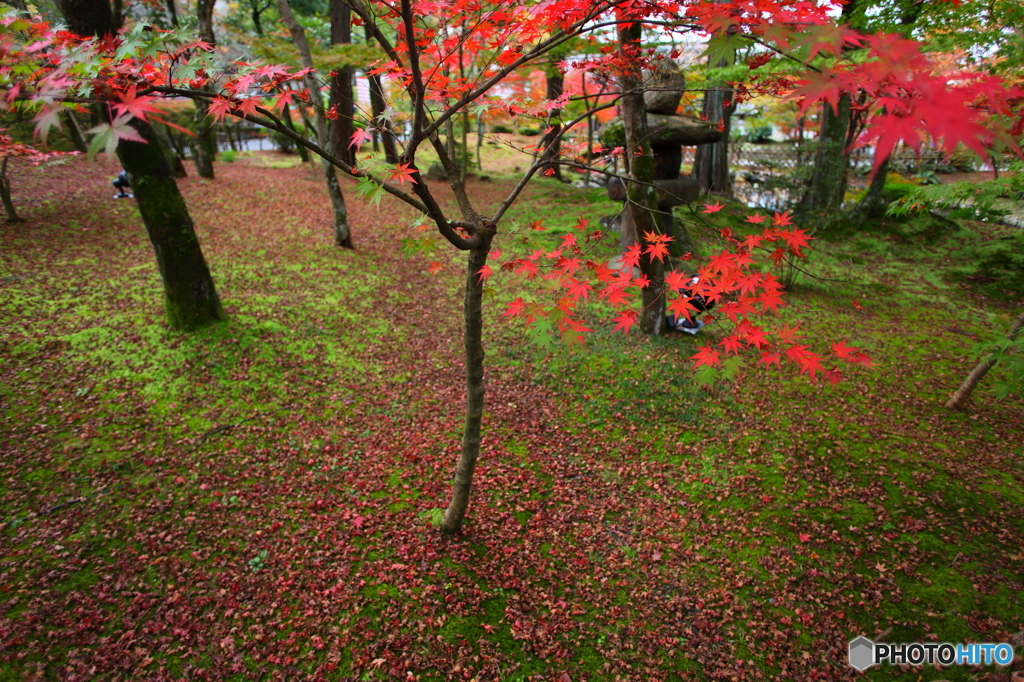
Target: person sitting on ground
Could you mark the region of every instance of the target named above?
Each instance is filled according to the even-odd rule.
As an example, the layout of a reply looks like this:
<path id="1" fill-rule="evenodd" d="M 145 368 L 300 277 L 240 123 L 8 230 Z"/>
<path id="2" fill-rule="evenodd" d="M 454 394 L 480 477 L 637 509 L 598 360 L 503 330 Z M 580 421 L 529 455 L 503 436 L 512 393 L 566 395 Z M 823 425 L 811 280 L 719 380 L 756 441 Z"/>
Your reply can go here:
<path id="1" fill-rule="evenodd" d="M 112 183 L 119 193 L 113 196 L 117 199 L 122 198 L 133 198 L 132 194 L 125 191 L 126 189 L 130 189 L 130 184 L 128 178 L 127 172 L 122 170 L 117 177 Z"/>
<path id="2" fill-rule="evenodd" d="M 705 325 L 704 321 L 699 320 L 695 314 L 691 319 L 684 316 L 669 315 L 666 320 L 669 329 L 673 329 L 694 335 L 700 331 Z M 692 289 L 681 289 L 677 290 L 681 296 L 690 298 L 690 302 L 699 312 L 706 312 L 714 307 L 715 303 L 708 303 L 704 297 L 700 295 L 693 295 Z M 699 276 L 695 276 L 690 279 L 688 283 L 691 287 L 697 284 L 700 280 Z"/>

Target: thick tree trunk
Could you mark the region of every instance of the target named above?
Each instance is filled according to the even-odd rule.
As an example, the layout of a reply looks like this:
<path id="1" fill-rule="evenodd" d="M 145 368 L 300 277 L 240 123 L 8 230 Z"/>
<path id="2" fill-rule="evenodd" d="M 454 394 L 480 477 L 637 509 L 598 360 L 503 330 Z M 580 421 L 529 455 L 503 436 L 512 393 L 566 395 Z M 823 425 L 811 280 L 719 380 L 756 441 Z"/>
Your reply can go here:
<path id="1" fill-rule="evenodd" d="M 988 357 L 979 362 L 946 404 L 947 409 L 958 409 L 962 408 L 984 376 L 996 363 L 996 357 Z M 1016 319 L 1006 337 L 1013 340 L 1024 326 L 1024 311 Z"/>
<path id="2" fill-rule="evenodd" d="M 836 111 L 827 103 L 822 104 L 821 125 L 818 140 L 818 146 L 810 183 L 798 207 L 798 214 L 802 223 L 810 227 L 819 227 L 834 213 L 840 210 L 847 185 L 847 172 L 849 157 L 847 148 L 851 109 L 851 97 L 844 93 L 840 98 Z"/>
<path id="3" fill-rule="evenodd" d="M 620 104 L 626 139 L 626 156 L 630 161 L 630 175 L 632 179 L 627 188 L 627 204 L 636 234 L 642 237 L 645 232 L 664 233 L 662 221 L 657 219 L 657 195 L 653 186 L 654 176 L 654 160 L 648 133 L 646 111 L 638 61 L 641 26 L 637 24 L 619 24 L 620 49 L 626 61 L 634 66 L 620 76 L 621 95 Z M 642 309 L 638 320 L 642 332 L 649 335 L 661 335 L 665 330 L 664 263 L 646 255 L 641 258 L 640 269 L 650 282 L 641 292 Z"/>
<path id="4" fill-rule="evenodd" d="M 130 183 L 155 253 L 164 287 L 166 314 L 171 327 L 185 330 L 194 329 L 226 318 L 186 206 L 174 179 L 158 137 L 148 123 L 135 119 L 131 124 L 147 144 L 122 140 L 118 147 L 118 155 L 129 176 Z"/>
<path id="5" fill-rule="evenodd" d="M 555 109 L 550 111 L 548 119 L 548 130 L 542 139 L 540 148 L 553 159 L 557 159 L 559 153 L 561 141 L 560 135 L 562 126 L 560 109 Z M 546 99 L 554 100 L 562 96 L 564 84 L 564 75 L 553 66 L 549 66 L 546 70 Z M 555 160 L 545 165 L 544 175 L 550 175 L 559 180 L 563 180 L 560 169 L 560 165 Z"/>
<path id="6" fill-rule="evenodd" d="M 452 499 L 442 518 L 442 532 L 452 536 L 461 529 L 469 504 L 472 480 L 481 445 L 481 427 L 484 404 L 484 352 L 482 340 L 482 312 L 483 282 L 478 273 L 486 264 L 490 246 L 490 239 L 486 239 L 483 245 L 469 251 L 464 302 L 464 338 L 466 373 L 466 391 L 467 403 L 461 452 L 454 479 Z"/>
<path id="7" fill-rule="evenodd" d="M 102 36 L 115 33 L 116 27 L 110 3 L 105 0 L 58 0 L 58 6 L 65 19 L 68 29 L 75 34 L 89 37 L 96 36 Z"/>
<path id="8" fill-rule="evenodd" d="M 336 245 L 346 248 L 354 248 L 348 218 L 347 209 L 335 168 L 330 162 L 322 159 L 322 166 L 333 210 L 333 230 Z M 304 68 L 313 69 L 311 54 L 303 27 L 297 21 L 287 0 L 276 0 L 282 20 L 289 30 L 296 45 Z M 319 84 L 312 75 L 307 75 L 304 82 L 313 105 L 318 142 L 322 147 L 329 148 L 330 144 L 329 132 L 324 114 Z"/>
<path id="9" fill-rule="evenodd" d="M 725 106 L 724 102 L 731 98 L 731 90 L 723 88 L 714 88 L 705 92 L 702 113 L 709 121 L 716 122 L 722 121 L 724 125 L 724 133 L 721 139 L 717 142 L 697 146 L 692 174 L 697 181 L 701 192 L 712 192 L 728 196 L 732 196 L 732 186 L 729 170 L 729 135 L 733 106 Z"/>
<path id="10" fill-rule="evenodd" d="M 180 329 L 192 329 L 226 318 L 184 201 L 174 179 L 160 140 L 149 123 L 135 118 L 130 124 L 146 143 L 121 140 L 116 151 L 128 176 L 144 223 L 155 253 L 164 288 L 166 315 L 171 326 Z M 114 19 L 107 0 L 64 0 L 61 8 L 68 26 L 82 35 L 102 36 L 114 33 Z"/>
<path id="11" fill-rule="evenodd" d="M 330 103 L 338 117 L 330 122 L 330 134 L 331 150 L 334 155 L 349 164 L 354 165 L 357 150 L 349 145 L 354 131 L 353 124 L 354 103 L 353 92 L 354 71 L 350 65 L 337 70 L 336 76 L 330 80 Z M 351 44 L 350 10 L 343 0 L 330 0 L 331 36 L 331 44 Z"/>

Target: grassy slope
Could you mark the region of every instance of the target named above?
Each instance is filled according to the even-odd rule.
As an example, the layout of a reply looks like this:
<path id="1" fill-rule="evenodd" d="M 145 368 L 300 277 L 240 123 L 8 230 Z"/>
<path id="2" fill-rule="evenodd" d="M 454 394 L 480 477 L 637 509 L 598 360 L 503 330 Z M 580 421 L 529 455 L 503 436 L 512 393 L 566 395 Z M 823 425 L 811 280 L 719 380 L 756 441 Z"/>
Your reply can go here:
<path id="1" fill-rule="evenodd" d="M 99 674 L 122 679 L 304 678 L 357 679 L 510 679 L 846 679 L 845 643 L 860 633 L 895 641 L 1006 641 L 1024 628 L 1023 402 L 1019 396 L 996 404 L 981 393 L 966 413 L 949 415 L 940 404 L 968 369 L 967 348 L 1007 323 L 1011 311 L 970 297 L 942 277 L 957 260 L 957 235 L 926 247 L 863 234 L 820 245 L 809 265 L 830 284 L 803 280 L 782 319 L 800 319 L 816 341 L 847 339 L 881 361 L 878 372 L 853 372 L 836 389 L 788 375 L 752 373 L 708 391 L 691 384 L 688 357 L 707 337 L 623 338 L 596 311 L 588 351 L 539 357 L 491 306 L 486 444 L 467 538 L 445 543 L 429 528 L 430 511 L 444 504 L 458 440 L 460 401 L 458 261 L 427 252 L 408 260 L 395 253 L 413 215 L 386 199 L 379 212 L 351 198 L 358 252 L 339 252 L 330 245 L 328 206 L 309 169 L 249 161 L 220 167 L 215 183 L 189 178 L 183 184 L 231 322 L 186 337 L 162 325 L 158 276 L 132 203 L 109 201 L 111 168 L 75 162 L 43 171 L 24 170 L 14 188 L 29 224 L 2 228 L 2 442 L 0 596 L 0 679 L 19 679 L 35 669 L 56 680 Z M 540 179 L 505 226 L 542 218 L 551 232 L 616 211 L 597 191 L 580 192 Z M 906 672 L 906 679 L 980 679 L 992 671 L 955 668 Z M 471 186 L 481 196 L 498 195 L 506 186 L 501 177 Z M 21 518 L 85 494 L 86 500 L 42 517 Z M 421 272 L 436 257 L 451 266 L 435 278 Z M 900 676 L 889 669 L 869 674 L 875 680 Z M 861 314 L 846 304 L 854 296 L 868 308 Z"/>

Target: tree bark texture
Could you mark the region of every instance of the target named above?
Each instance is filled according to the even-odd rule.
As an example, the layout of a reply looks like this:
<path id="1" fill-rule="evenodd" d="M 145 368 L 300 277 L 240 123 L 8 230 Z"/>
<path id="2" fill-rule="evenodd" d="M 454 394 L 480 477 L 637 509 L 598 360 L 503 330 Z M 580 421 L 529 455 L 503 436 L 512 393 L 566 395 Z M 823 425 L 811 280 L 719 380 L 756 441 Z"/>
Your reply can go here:
<path id="1" fill-rule="evenodd" d="M 545 133 L 540 146 L 548 155 L 552 159 L 557 159 L 560 149 L 561 139 L 560 135 L 562 126 L 561 117 L 561 109 L 554 109 L 549 112 L 548 123 L 549 130 Z M 546 99 L 554 100 L 562 96 L 564 84 L 564 76 L 554 65 L 546 67 Z M 543 171 L 547 176 L 551 171 L 556 179 L 563 180 L 559 165 L 556 160 L 546 164 Z"/>
<path id="2" fill-rule="evenodd" d="M 6 222 L 11 223 L 23 222 L 23 219 L 19 217 L 14 206 L 10 193 L 10 180 L 7 173 L 9 157 L 3 157 L 0 161 L 0 196 L 7 215 Z"/>
<path id="3" fill-rule="evenodd" d="M 620 103 L 626 138 L 626 156 L 630 161 L 630 177 L 634 180 L 627 185 L 627 205 L 633 228 L 640 237 L 646 232 L 663 233 L 662 221 L 657 219 L 658 209 L 656 192 L 653 186 L 654 176 L 654 159 L 648 133 L 646 111 L 640 71 L 637 60 L 641 35 L 641 24 L 619 24 L 620 49 L 626 62 L 635 65 L 620 76 L 620 89 L 622 93 Z M 639 318 L 639 325 L 642 332 L 649 335 L 661 335 L 665 329 L 664 263 L 646 255 L 641 258 L 640 269 L 650 282 L 641 292 L 642 307 Z"/>
<path id="4" fill-rule="evenodd" d="M 116 26 L 110 3 L 105 0 L 58 0 L 58 5 L 70 31 L 79 35 L 90 37 L 95 36 L 101 37 L 116 32 Z"/>
<path id="5" fill-rule="evenodd" d="M 166 315 L 171 326 L 178 329 L 190 330 L 224 319 L 225 315 L 183 198 L 180 194 L 158 137 L 148 123 L 135 119 L 131 124 L 147 144 L 124 140 L 118 145 L 118 155 L 128 176 L 156 256 L 164 287 Z"/>
<path id="6" fill-rule="evenodd" d="M 984 359 L 975 366 L 968 376 L 946 404 L 947 409 L 961 409 L 980 382 L 988 372 L 996 363 L 996 357 L 989 357 Z M 1014 339 L 1024 326 L 1024 311 L 1016 319 L 1007 335 L 1010 340 Z"/>
<path id="7" fill-rule="evenodd" d="M 335 168 L 330 162 L 322 159 L 322 166 L 328 191 L 332 204 L 334 238 L 336 245 L 346 248 L 354 248 L 348 218 L 347 209 Z M 311 54 L 303 27 L 297 21 L 287 0 L 277 0 L 279 12 L 296 45 L 304 68 L 313 69 L 313 64 Z M 329 148 L 330 142 L 319 84 L 314 76 L 307 74 L 304 81 L 313 106 L 318 142 L 323 148 Z"/>
<path id="8" fill-rule="evenodd" d="M 197 137 L 193 145 L 197 173 L 200 177 L 211 179 L 215 177 L 214 166 L 217 150 L 217 143 L 205 101 L 195 100 L 194 124 Z M 213 21 L 213 13 L 215 0 L 197 0 L 197 13 L 199 33 L 202 40 L 212 46 L 216 43 Z"/>
<path id="9" fill-rule="evenodd" d="M 442 531 L 451 536 L 461 529 L 469 504 L 472 480 L 480 450 L 481 440 L 481 427 L 485 393 L 484 378 L 484 350 L 482 340 L 482 312 L 483 282 L 478 273 L 481 268 L 486 265 L 491 239 L 487 238 L 482 245 L 469 251 L 464 302 L 464 341 L 466 372 L 466 411 L 461 451 L 454 480 L 452 498 L 442 520 Z"/>
<path id="10" fill-rule="evenodd" d="M 215 179 L 214 163 L 217 145 L 215 135 L 208 114 L 208 108 L 205 102 L 197 99 L 194 103 L 194 124 L 196 135 L 192 145 L 197 174 L 201 177 L 209 179 Z"/>
<path id="11" fill-rule="evenodd" d="M 702 111 L 707 120 L 714 123 L 722 121 L 725 127 L 723 137 L 717 142 L 696 146 L 693 174 L 702 192 L 712 192 L 728 196 L 732 196 L 732 184 L 729 172 L 729 135 L 733 106 L 725 106 L 725 101 L 731 98 L 731 90 L 724 88 L 714 88 L 705 92 Z"/>
<path id="12" fill-rule="evenodd" d="M 797 209 L 801 221 L 809 227 L 820 227 L 830 215 L 840 209 L 847 186 L 847 171 L 849 156 L 847 149 L 850 121 L 851 99 L 848 93 L 841 96 L 835 111 L 829 103 L 822 104 L 821 125 L 813 169 L 809 185 Z"/>
<path id="13" fill-rule="evenodd" d="M 350 65 L 337 70 L 336 76 L 330 81 L 330 104 L 338 116 L 330 122 L 330 140 L 332 153 L 350 165 L 355 166 L 356 148 L 349 146 L 354 129 L 353 125 L 354 102 L 353 93 L 354 71 Z M 351 44 L 350 10 L 343 0 L 330 0 L 331 44 Z"/>

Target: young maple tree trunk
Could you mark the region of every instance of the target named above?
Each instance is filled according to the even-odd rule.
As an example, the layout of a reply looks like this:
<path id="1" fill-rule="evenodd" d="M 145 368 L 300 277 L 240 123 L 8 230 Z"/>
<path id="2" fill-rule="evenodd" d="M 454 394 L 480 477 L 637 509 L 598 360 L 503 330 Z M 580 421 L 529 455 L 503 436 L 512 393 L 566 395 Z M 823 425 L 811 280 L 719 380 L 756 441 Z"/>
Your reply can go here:
<path id="1" fill-rule="evenodd" d="M 472 480 L 481 445 L 481 426 L 484 403 L 484 352 L 482 340 L 483 319 L 482 315 L 483 281 L 478 271 L 485 266 L 490 248 L 490 237 L 482 245 L 469 251 L 464 302 L 464 340 L 466 371 L 466 396 L 467 400 L 461 452 L 454 480 L 452 498 L 442 520 L 442 531 L 451 536 L 461 529 L 469 504 Z"/>
<path id="2" fill-rule="evenodd" d="M 128 173 L 133 191 L 156 257 L 164 288 L 165 308 L 169 324 L 175 328 L 189 330 L 226 318 L 185 203 L 174 179 L 161 143 L 150 123 L 134 118 L 129 124 L 146 142 L 120 140 L 117 153 L 123 167 Z M 110 4 L 105 0 L 62 0 L 61 9 L 70 30 L 80 35 L 95 36 L 113 35 L 116 26 Z"/>
<path id="3" fill-rule="evenodd" d="M 18 216 L 12 201 L 10 193 L 10 181 L 7 172 L 9 157 L 4 157 L 0 163 L 0 197 L 4 206 L 7 216 L 6 221 L 10 223 L 24 222 L 24 220 Z"/>
<path id="4" fill-rule="evenodd" d="M 328 160 L 322 160 L 322 167 L 332 205 L 334 238 L 336 245 L 346 248 L 354 248 L 348 218 L 347 208 L 335 168 Z M 296 19 L 287 0 L 276 0 L 281 18 L 290 32 L 298 50 L 303 68 L 313 69 L 311 53 L 303 28 Z M 324 114 L 320 86 L 313 74 L 307 74 L 304 81 L 313 106 L 318 143 L 325 148 L 330 148 L 329 132 Z"/>
<path id="5" fill-rule="evenodd" d="M 197 174 L 201 177 L 214 180 L 214 161 L 217 151 L 217 140 L 208 113 L 208 108 L 204 100 L 195 100 L 194 120 L 196 139 L 193 145 Z M 217 41 L 213 28 L 213 13 L 215 0 L 198 0 L 197 5 L 198 25 L 201 39 L 212 46 Z"/>
<path id="6" fill-rule="evenodd" d="M 649 139 L 645 104 L 638 61 L 641 28 L 640 24 L 621 23 L 619 27 L 620 50 L 626 62 L 633 65 L 620 76 L 621 99 L 620 104 L 626 139 L 626 156 L 630 161 L 629 172 L 632 179 L 627 188 L 627 204 L 638 239 L 642 239 L 645 233 L 664 233 L 662 221 L 658 219 L 657 195 L 653 186 L 654 176 L 653 151 Z M 665 329 L 664 263 L 645 254 L 640 260 L 640 269 L 650 282 L 641 292 L 642 308 L 639 315 L 639 326 L 642 332 L 649 335 L 661 335 Z"/>
<path id="7" fill-rule="evenodd" d="M 947 409 L 961 409 L 982 379 L 991 368 L 995 366 L 997 360 L 993 355 L 979 362 L 946 404 Z M 1024 326 L 1024 311 L 1016 319 L 1006 337 L 1013 340 Z"/>

